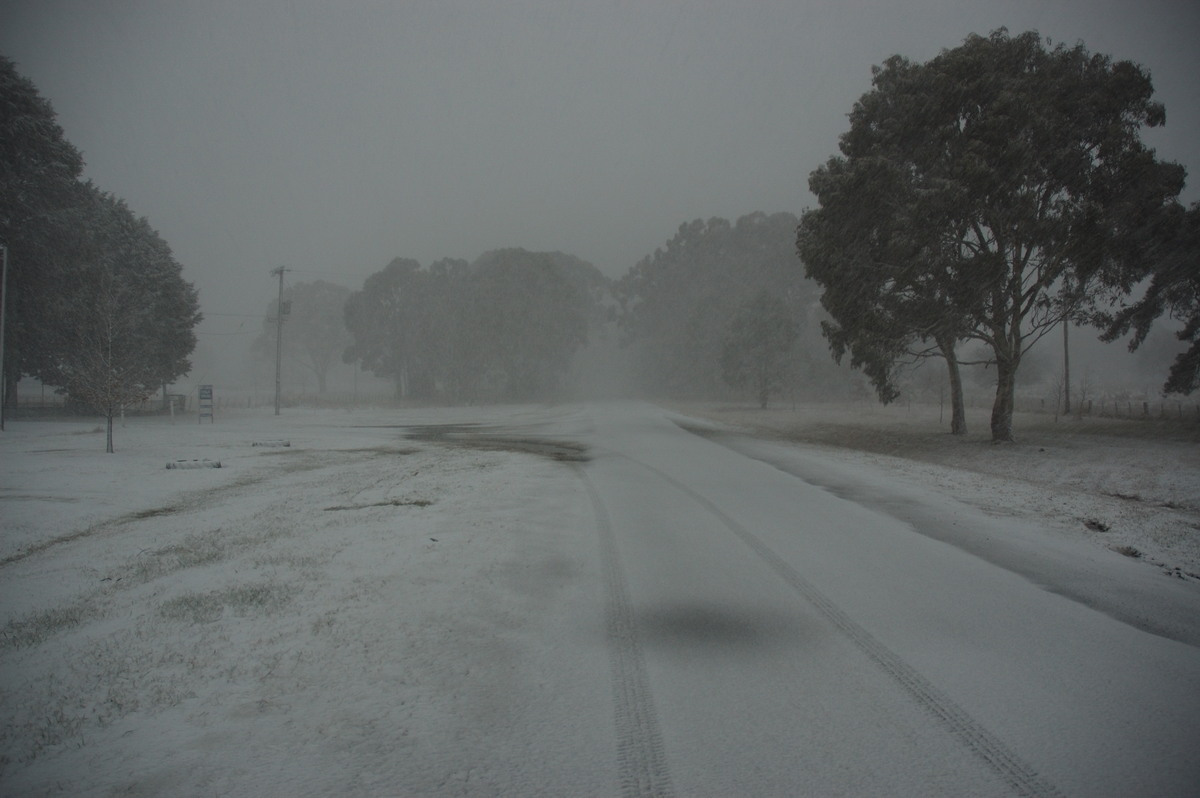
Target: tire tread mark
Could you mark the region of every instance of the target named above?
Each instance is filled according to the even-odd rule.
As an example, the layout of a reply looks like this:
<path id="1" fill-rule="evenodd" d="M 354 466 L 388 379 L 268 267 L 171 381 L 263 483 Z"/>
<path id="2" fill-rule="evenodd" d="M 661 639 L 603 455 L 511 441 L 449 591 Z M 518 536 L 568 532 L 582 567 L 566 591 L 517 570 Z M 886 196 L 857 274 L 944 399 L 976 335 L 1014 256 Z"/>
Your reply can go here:
<path id="1" fill-rule="evenodd" d="M 611 674 L 614 694 L 619 778 L 622 796 L 626 798 L 671 798 L 673 791 L 657 716 L 650 693 L 643 654 L 637 635 L 636 626 L 625 578 L 620 566 L 611 520 L 595 486 L 578 464 L 574 468 L 586 487 L 596 519 L 606 592 L 605 611 Z"/>
<path id="2" fill-rule="evenodd" d="M 1017 795 L 1033 798 L 1049 798 L 1063 794 L 1023 761 L 1000 740 L 901 658 L 848 616 L 755 535 L 739 524 L 705 497 L 654 467 L 631 458 L 627 458 L 653 473 L 693 499 L 719 520 L 786 582 L 904 689 L 921 706 L 931 714 L 977 757 L 981 759 L 1010 786 Z"/>

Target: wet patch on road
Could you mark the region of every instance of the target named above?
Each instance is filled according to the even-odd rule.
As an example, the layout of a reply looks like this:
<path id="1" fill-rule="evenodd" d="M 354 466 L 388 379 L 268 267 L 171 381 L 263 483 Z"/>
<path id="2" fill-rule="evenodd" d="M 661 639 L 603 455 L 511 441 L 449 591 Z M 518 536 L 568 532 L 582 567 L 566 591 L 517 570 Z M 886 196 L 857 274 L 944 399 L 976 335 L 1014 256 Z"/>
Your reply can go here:
<path id="1" fill-rule="evenodd" d="M 794 616 L 780 613 L 742 612 L 725 607 L 681 604 L 644 610 L 637 613 L 636 622 L 648 647 L 662 645 L 674 647 L 744 648 L 769 646 L 784 641 L 795 641 L 800 633 Z"/>
<path id="2" fill-rule="evenodd" d="M 548 458 L 555 461 L 571 463 L 586 462 L 590 459 L 586 445 L 572 441 L 534 436 L 506 433 L 499 428 L 476 424 L 440 424 L 403 427 L 405 438 L 484 451 L 505 451 L 530 454 Z"/>
<path id="3" fill-rule="evenodd" d="M 358 510 L 379 507 L 399 507 L 404 506 L 427 507 L 433 504 L 432 500 L 418 499 L 396 499 L 364 504 L 332 506 L 322 508 L 326 511 L 337 511 Z"/>

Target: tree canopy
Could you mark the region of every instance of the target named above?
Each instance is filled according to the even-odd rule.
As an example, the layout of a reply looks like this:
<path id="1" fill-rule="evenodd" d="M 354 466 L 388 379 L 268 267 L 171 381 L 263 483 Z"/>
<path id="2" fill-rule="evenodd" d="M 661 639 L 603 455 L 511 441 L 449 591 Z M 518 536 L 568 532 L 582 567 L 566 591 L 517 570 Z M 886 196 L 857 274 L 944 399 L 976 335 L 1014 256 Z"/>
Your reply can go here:
<path id="1" fill-rule="evenodd" d="M 795 267 L 793 241 L 797 218 L 789 213 L 766 214 L 758 212 L 740 218 L 734 223 L 718 218 L 683 223 L 670 241 L 640 262 L 617 282 L 616 292 L 621 305 L 620 323 L 627 344 L 634 347 L 639 383 L 654 393 L 678 396 L 719 396 L 727 391 L 722 360 L 730 325 L 745 303 L 765 289 L 786 304 L 790 318 L 798 325 L 803 321 L 808 306 L 815 301 L 815 288 Z"/>
<path id="2" fill-rule="evenodd" d="M 607 281 L 593 266 L 570 255 L 509 249 L 487 252 L 471 264 L 460 260 L 442 259 L 424 270 L 417 261 L 398 258 L 366 281 L 346 302 L 346 324 L 353 336 L 344 358 L 395 382 L 397 397 L 427 399 L 439 396 L 457 402 L 544 399 L 555 395 L 576 351 L 587 342 L 590 321 L 596 317 Z"/>
<path id="3" fill-rule="evenodd" d="M 1174 359 L 1162 388 L 1163 393 L 1191 394 L 1200 386 L 1200 202 L 1196 202 L 1186 212 L 1179 206 L 1157 229 L 1157 234 L 1147 243 L 1148 257 L 1126 273 L 1124 282 L 1117 287 L 1125 294 L 1148 277 L 1149 283 L 1141 298 L 1114 311 L 1100 310 L 1095 318 L 1104 328 L 1103 340 L 1111 341 L 1133 331 L 1129 346 L 1132 351 L 1143 343 L 1154 321 L 1163 315 L 1183 323 L 1177 334 L 1178 339 L 1191 345 Z"/>
<path id="4" fill-rule="evenodd" d="M 829 317 L 820 326 L 838 363 L 849 352 L 851 365 L 868 375 L 881 401 L 886 404 L 900 396 L 895 377 L 900 365 L 937 354 L 949 365 L 952 388 L 952 432 L 966 432 L 965 411 L 955 343 L 966 334 L 970 322 L 956 305 L 959 288 L 954 260 L 940 251 L 936 238 L 938 210 L 930 206 L 931 195 L 919 191 L 910 171 L 897 163 L 879 158 L 854 161 L 835 158 L 812 174 L 809 185 L 821 202 L 821 211 L 805 213 L 796 241 L 808 275 L 824 287 L 820 300 Z M 881 214 L 878 208 L 889 207 L 892 213 Z"/>
<path id="5" fill-rule="evenodd" d="M 90 202 L 75 209 L 74 259 L 70 263 L 69 277 L 51 296 L 43 297 L 39 320 L 41 344 L 34 374 L 45 383 L 60 387 L 75 401 L 91 406 L 109 420 L 108 451 L 112 452 L 112 416 L 124 406 L 137 403 L 191 369 L 188 357 L 195 345 L 194 325 L 201 319 L 195 289 L 180 277 L 181 268 L 166 244 L 144 218 L 135 217 L 123 201 L 92 188 Z"/>
<path id="6" fill-rule="evenodd" d="M 923 65 L 895 55 L 874 71 L 873 88 L 854 105 L 839 155 L 809 177 L 821 207 L 805 212 L 797 241 L 809 274 L 826 288 L 832 322 L 826 331 L 836 356 L 847 349 L 867 369 L 883 399 L 890 395 L 889 368 L 917 343 L 932 342 L 952 364 L 952 344 L 965 339 L 985 343 L 998 377 L 990 427 L 994 441 L 1011 440 L 1016 377 L 1021 358 L 1033 343 L 1062 320 L 1077 316 L 1145 256 L 1136 244 L 1175 201 L 1183 185 L 1183 168 L 1158 161 L 1141 140 L 1141 129 L 1165 122 L 1165 109 L 1154 100 L 1150 77 L 1136 64 L 1089 53 L 1084 46 L 1049 45 L 1034 31 L 1011 37 L 1003 28 L 985 37 L 974 35 Z"/>
<path id="7" fill-rule="evenodd" d="M 33 83 L 18 73 L 12 60 L 0 56 L 0 237 L 9 249 L 9 265 L 4 367 L 5 395 L 11 401 L 15 384 L 23 373 L 34 373 L 42 349 L 40 323 L 46 301 L 63 281 L 69 255 L 65 245 L 71 229 L 69 218 L 86 196 L 79 178 L 84 166 L 81 154 L 65 138 L 50 102 L 41 97 Z"/>
<path id="8" fill-rule="evenodd" d="M 784 300 L 766 289 L 762 289 L 738 308 L 730 322 L 723 346 L 721 364 L 724 380 L 736 388 L 751 387 L 761 408 L 767 408 L 771 394 L 783 384 L 788 367 L 787 361 L 799 332 L 793 313 Z"/>

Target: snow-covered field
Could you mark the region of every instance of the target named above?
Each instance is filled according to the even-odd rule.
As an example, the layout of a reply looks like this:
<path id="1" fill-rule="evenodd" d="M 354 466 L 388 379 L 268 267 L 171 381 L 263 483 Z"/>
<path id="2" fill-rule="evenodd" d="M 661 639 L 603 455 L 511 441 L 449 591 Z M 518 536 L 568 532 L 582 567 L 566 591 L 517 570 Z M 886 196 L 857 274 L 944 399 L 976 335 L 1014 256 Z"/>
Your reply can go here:
<path id="1" fill-rule="evenodd" d="M 553 519 L 570 522 L 573 478 L 559 461 L 526 453 L 451 448 L 407 440 L 398 425 L 520 419 L 523 408 L 492 408 L 487 411 L 308 411 L 223 415 L 212 425 L 193 420 L 132 419 L 115 431 L 116 454 L 107 456 L 96 421 L 11 422 L 0 440 L 0 624 L 0 794 L 297 795 L 440 793 L 453 791 L 455 753 L 464 747 L 504 747 L 504 733 L 483 719 L 505 655 L 506 640 L 518 636 L 548 647 L 555 636 L 524 617 L 523 606 L 553 594 L 562 560 Z M 221 468 L 167 469 L 169 461 L 219 460 Z M 394 770 L 405 761 L 406 782 L 376 782 Z M 470 678 L 472 669 L 491 672 L 488 679 Z"/>
<path id="2" fill-rule="evenodd" d="M 0 437 L 0 792 L 11 795 L 274 795 L 489 794 L 498 783 L 517 794 L 564 794 L 580 784 L 604 784 L 612 769 L 611 712 L 603 645 L 568 668 L 558 666 L 558 641 L 583 639 L 568 609 L 601 604 L 599 564 L 582 556 L 564 531 L 593 524 L 569 443 L 508 437 L 465 448 L 442 440 L 446 425 L 482 423 L 534 430 L 553 422 L 555 436 L 587 419 L 570 408 L 496 407 L 479 409 L 245 411 L 199 425 L 192 419 L 131 419 L 115 431 L 116 455 L 104 455 L 103 432 L 95 421 L 16 421 Z M 1131 546 L 1142 552 L 1145 569 L 1200 574 L 1200 460 L 1189 427 L 1148 438 L 1117 428 L 1101 433 L 1093 420 L 1017 424 L 1021 443 L 1002 447 L 937 435 L 936 419 L 856 407 L 769 411 L 691 406 L 686 411 L 786 438 L 809 439 L 829 467 L 887 473 L 889 479 L 977 504 L 993 515 L 1043 519 L 1050 532 L 1103 547 Z M 516 716 L 527 727 L 552 716 L 559 723 L 536 752 L 508 731 Z M 167 469 L 167 463 L 206 461 L 222 466 Z M 555 754 L 553 740 L 571 740 L 570 756 Z"/>

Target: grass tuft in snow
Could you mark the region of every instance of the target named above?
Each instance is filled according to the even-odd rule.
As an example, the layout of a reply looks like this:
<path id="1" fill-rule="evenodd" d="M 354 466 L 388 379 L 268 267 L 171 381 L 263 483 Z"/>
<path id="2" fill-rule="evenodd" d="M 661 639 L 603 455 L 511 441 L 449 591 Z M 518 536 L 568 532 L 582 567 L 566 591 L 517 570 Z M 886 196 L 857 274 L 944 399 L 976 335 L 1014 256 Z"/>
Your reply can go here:
<path id="1" fill-rule="evenodd" d="M 236 586 L 217 591 L 184 594 L 164 602 L 159 609 L 160 615 L 167 619 L 197 624 L 220 620 L 227 608 L 237 615 L 247 615 L 277 612 L 289 602 L 296 590 L 289 586 L 276 583 L 263 583 L 256 585 Z"/>
<path id="2" fill-rule="evenodd" d="M 37 676 L 12 689 L 0 692 L 9 715 L 0 731 L 0 775 L 14 763 L 31 763 L 47 750 L 84 747 L 90 734 L 138 711 L 155 712 L 196 696 L 193 688 L 197 673 L 201 673 L 206 664 L 196 653 L 160 644 L 145 623 L 110 634 L 82 638 L 55 651 Z"/>
<path id="3" fill-rule="evenodd" d="M 170 573 L 189 568 L 207 565 L 220 561 L 226 557 L 226 546 L 216 533 L 203 535 L 199 534 L 190 535 L 179 543 L 143 553 L 134 563 L 131 577 L 136 582 L 146 582 Z"/>
<path id="4" fill-rule="evenodd" d="M 181 505 L 168 505 L 165 506 L 139 511 L 132 513 L 126 517 L 130 520 L 141 520 L 170 515 L 177 513 L 184 509 Z"/>
<path id="5" fill-rule="evenodd" d="M 39 645 L 58 633 L 76 628 L 97 616 L 100 612 L 94 605 L 81 603 L 60 607 L 56 607 L 36 614 L 26 619 L 9 621 L 0 632 L 0 648 L 21 648 Z"/>
<path id="6" fill-rule="evenodd" d="M 104 427 L 100 426 L 97 426 L 93 428 L 88 430 L 78 430 L 69 434 L 76 435 L 84 435 L 99 434 L 105 431 Z"/>

